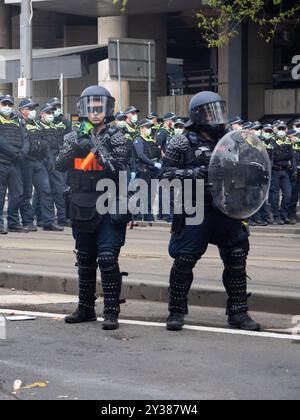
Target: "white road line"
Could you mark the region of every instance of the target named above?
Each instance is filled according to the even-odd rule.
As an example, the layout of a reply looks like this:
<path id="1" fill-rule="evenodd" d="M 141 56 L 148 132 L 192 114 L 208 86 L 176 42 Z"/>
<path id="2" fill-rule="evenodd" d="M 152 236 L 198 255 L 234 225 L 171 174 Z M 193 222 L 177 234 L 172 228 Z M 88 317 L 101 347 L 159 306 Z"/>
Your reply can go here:
<path id="1" fill-rule="evenodd" d="M 300 335 L 282 334 L 271 333 L 265 332 L 251 332 L 231 329 L 207 327 L 200 326 L 186 325 L 183 329 L 193 331 L 220 334 L 234 335 L 254 337 L 263 338 L 283 340 L 294 341 L 300 341 Z M 31 316 L 43 318 L 60 318 L 62 319 L 67 315 L 59 314 L 38 312 L 22 311 L 10 309 L 0 309 L 0 314 L 5 315 L 11 314 L 20 315 Z M 165 328 L 165 323 L 151 322 L 143 321 L 127 320 L 121 319 L 119 324 L 129 325 L 133 325 L 151 327 L 156 327 Z M 102 322 L 104 318 L 98 318 L 98 322 Z"/>

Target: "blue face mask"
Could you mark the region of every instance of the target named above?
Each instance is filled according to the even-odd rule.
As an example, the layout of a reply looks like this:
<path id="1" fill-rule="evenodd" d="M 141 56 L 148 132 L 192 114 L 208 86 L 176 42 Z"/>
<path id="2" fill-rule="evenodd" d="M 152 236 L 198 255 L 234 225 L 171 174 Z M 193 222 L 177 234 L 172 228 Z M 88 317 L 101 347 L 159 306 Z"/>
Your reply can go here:
<path id="1" fill-rule="evenodd" d="M 13 108 L 9 106 L 3 106 L 0 111 L 4 116 L 10 116 L 12 114 L 13 110 Z"/>

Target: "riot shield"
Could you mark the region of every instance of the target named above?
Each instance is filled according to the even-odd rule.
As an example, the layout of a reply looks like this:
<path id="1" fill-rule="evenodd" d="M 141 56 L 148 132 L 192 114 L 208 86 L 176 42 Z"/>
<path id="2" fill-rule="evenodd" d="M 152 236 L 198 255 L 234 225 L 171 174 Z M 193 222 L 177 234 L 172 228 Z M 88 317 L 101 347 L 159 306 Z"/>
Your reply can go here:
<path id="1" fill-rule="evenodd" d="M 269 192 L 271 180 L 271 163 L 267 152 L 263 144 L 256 136 L 243 131 L 229 133 L 222 138 L 217 145 L 212 156 L 209 168 L 209 184 L 211 184 L 211 191 L 215 205 L 219 210 L 230 218 L 242 220 L 250 217 L 258 211 L 267 199 Z"/>

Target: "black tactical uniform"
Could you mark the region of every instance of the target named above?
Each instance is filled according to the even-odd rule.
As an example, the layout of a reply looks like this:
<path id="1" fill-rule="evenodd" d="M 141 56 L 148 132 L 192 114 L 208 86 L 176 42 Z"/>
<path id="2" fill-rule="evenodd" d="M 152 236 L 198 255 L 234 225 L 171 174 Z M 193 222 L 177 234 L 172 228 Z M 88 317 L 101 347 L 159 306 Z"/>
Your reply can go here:
<path id="1" fill-rule="evenodd" d="M 278 126 L 279 132 L 283 131 L 281 136 L 277 135 L 275 141 L 274 158 L 273 162 L 272 179 L 270 191 L 270 202 L 272 207 L 272 211 L 276 224 L 282 224 L 289 223 L 289 213 L 292 197 L 292 187 L 291 176 L 295 179 L 297 171 L 297 167 L 292 143 L 288 137 L 284 135 L 285 125 L 282 124 Z M 282 191 L 282 201 L 280 206 L 280 191 Z"/>
<path id="2" fill-rule="evenodd" d="M 146 127 L 149 131 L 148 135 L 144 135 L 141 133 L 135 137 L 134 144 L 135 160 L 136 164 L 137 178 L 145 180 L 147 182 L 149 195 L 148 196 L 148 208 L 143 210 L 143 215 L 144 221 L 150 222 L 154 221 L 153 213 L 152 209 L 151 192 L 151 180 L 157 177 L 158 173 L 161 168 L 160 157 L 160 151 L 156 141 L 151 136 L 152 123 L 147 119 L 143 119 L 138 122 L 138 128 Z"/>
<path id="3" fill-rule="evenodd" d="M 53 206 L 49 175 L 45 165 L 53 167 L 54 163 L 52 154 L 50 153 L 49 146 L 44 135 L 44 130 L 41 124 L 35 117 L 27 119 L 20 117 L 21 124 L 27 136 L 29 146 L 29 150 L 23 165 L 24 191 L 22 202 L 20 209 L 23 225 L 31 231 L 37 230 L 33 224 L 34 220 L 34 211 L 31 204 L 33 189 L 33 185 L 40 197 L 40 202 L 42 218 L 44 227 L 47 228 L 54 225 L 55 218 Z M 34 110 L 39 105 L 25 98 L 20 104 L 19 109 L 26 108 L 31 108 Z"/>
<path id="4" fill-rule="evenodd" d="M 14 232 L 29 232 L 20 225 L 19 213 L 23 192 L 22 169 L 21 165 L 28 150 L 28 143 L 20 123 L 18 116 L 11 110 L 15 100 L 9 95 L 0 97 L 0 102 L 10 109 L 8 116 L 1 111 L 0 118 L 0 234 L 6 234 L 7 232 L 4 227 L 3 212 L 7 188 L 9 192 L 8 213 L 7 219 L 8 223 L 8 230 Z"/>
<path id="5" fill-rule="evenodd" d="M 297 207 L 299 202 L 300 194 L 300 133 L 295 133 L 295 137 L 296 139 L 293 143 L 293 148 L 295 156 L 297 168 L 297 177 L 295 176 L 292 180 L 293 186 L 292 195 L 292 199 L 290 209 L 290 219 L 298 222 L 300 221 L 297 217 Z"/>
<path id="6" fill-rule="evenodd" d="M 79 280 L 79 309 L 71 316 L 66 318 L 67 323 L 96 321 L 95 306 L 96 278 L 97 262 L 101 272 L 104 297 L 104 313 L 105 319 L 103 329 L 118 329 L 118 317 L 120 310 L 120 297 L 122 282 L 122 274 L 119 267 L 118 260 L 120 251 L 125 242 L 126 227 L 131 217 L 107 214 L 103 217 L 97 212 L 96 203 L 101 193 L 96 191 L 98 181 L 104 179 L 112 179 L 118 187 L 119 173 L 124 171 L 127 178 L 129 152 L 127 141 L 117 128 L 111 128 L 106 124 L 99 134 L 96 126 L 87 132 L 71 133 L 66 136 L 64 145 L 57 159 L 56 164 L 58 171 L 68 172 L 68 183 L 70 190 L 69 214 L 73 225 L 73 233 L 76 243 Z M 91 115 L 101 115 L 101 119 L 109 123 L 113 114 L 114 100 L 106 89 L 98 86 L 87 88 L 80 97 L 81 117 L 91 119 Z M 102 152 L 97 152 L 88 166 L 82 171 L 82 165 L 95 143 L 102 144 Z M 106 155 L 105 163 L 103 157 L 103 149 Z M 117 192 L 117 202 L 119 197 Z"/>
<path id="7" fill-rule="evenodd" d="M 163 155 L 166 153 L 166 150 L 170 142 L 170 141 L 174 135 L 174 128 L 170 128 L 163 126 L 156 132 L 156 136 L 155 138 L 158 144 Z M 171 121 L 175 122 L 177 118 L 177 116 L 173 113 L 169 113 L 164 115 L 163 120 L 164 122 Z"/>
<path id="8" fill-rule="evenodd" d="M 169 304 L 170 316 L 167 322 L 167 329 L 172 330 L 181 330 L 184 324 L 184 318 L 187 313 L 187 297 L 193 281 L 193 270 L 197 262 L 206 251 L 209 244 L 217 245 L 225 267 L 223 278 L 224 285 L 229 297 L 227 311 L 229 318 L 229 324 L 233 327 L 249 330 L 257 330 L 261 327 L 248 316 L 246 263 L 249 250 L 248 230 L 240 221 L 231 219 L 215 208 L 209 188 L 205 188 L 205 214 L 202 225 L 190 226 L 186 225 L 185 216 L 174 215 L 173 232 L 169 249 L 170 255 L 175 259 L 170 278 L 170 299 Z M 190 113 L 191 119 L 187 126 L 189 132 L 187 136 L 177 136 L 172 139 L 163 160 L 163 178 L 172 179 L 204 179 L 207 183 L 207 172 L 211 157 L 216 144 L 225 134 L 227 121 L 224 103 L 218 95 L 211 92 L 202 92 L 194 97 L 190 104 Z"/>

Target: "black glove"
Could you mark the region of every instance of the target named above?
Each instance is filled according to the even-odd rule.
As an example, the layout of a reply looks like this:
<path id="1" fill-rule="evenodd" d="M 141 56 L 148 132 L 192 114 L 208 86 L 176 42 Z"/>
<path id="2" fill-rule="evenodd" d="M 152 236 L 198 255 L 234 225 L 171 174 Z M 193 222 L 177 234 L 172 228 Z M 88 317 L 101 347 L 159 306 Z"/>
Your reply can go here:
<path id="1" fill-rule="evenodd" d="M 87 148 L 91 148 L 91 146 L 90 139 L 85 137 L 79 137 L 75 140 L 74 145 L 75 149 L 82 151 L 86 149 Z"/>

